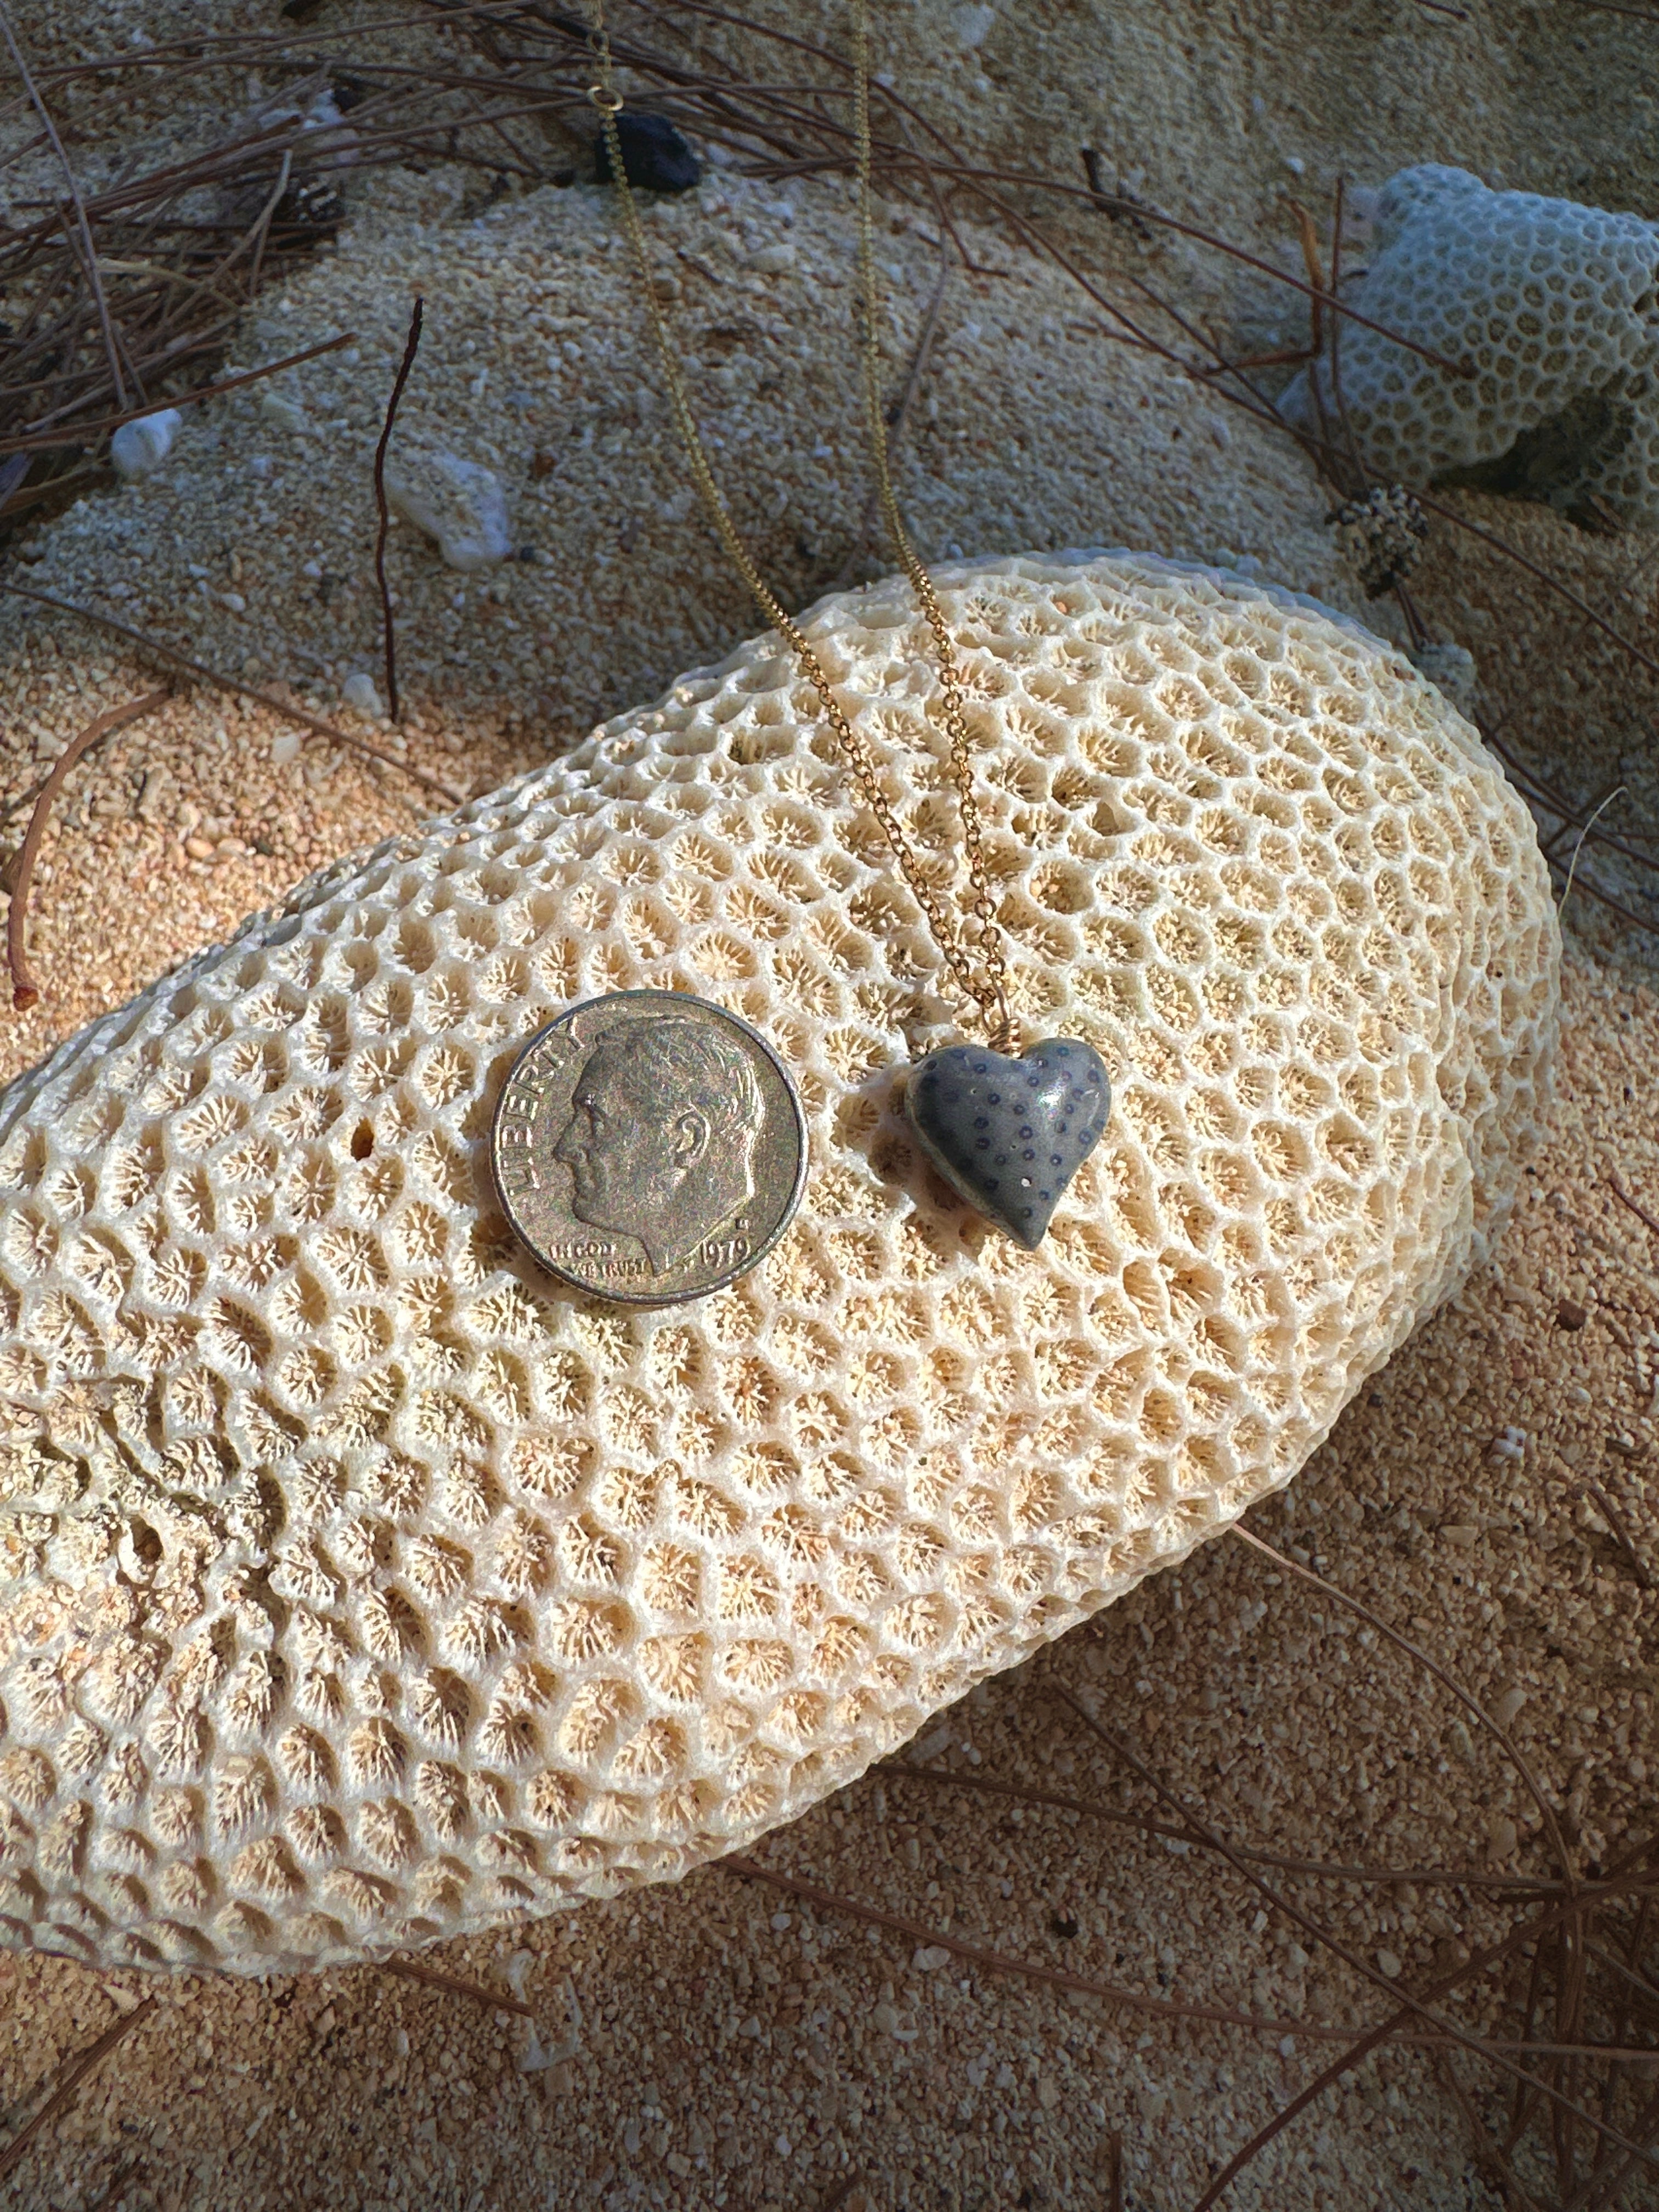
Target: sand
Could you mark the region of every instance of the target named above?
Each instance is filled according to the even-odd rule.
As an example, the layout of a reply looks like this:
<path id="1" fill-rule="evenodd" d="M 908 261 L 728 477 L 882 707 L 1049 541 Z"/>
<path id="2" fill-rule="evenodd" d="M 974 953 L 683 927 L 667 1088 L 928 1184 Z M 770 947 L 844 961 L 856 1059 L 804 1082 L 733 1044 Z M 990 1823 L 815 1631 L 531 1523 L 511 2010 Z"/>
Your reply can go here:
<path id="1" fill-rule="evenodd" d="M 408 466 L 437 449 L 493 472 L 506 495 L 514 556 L 476 574 L 459 574 L 409 524 L 395 528 L 389 551 L 404 696 L 421 714 L 466 713 L 553 750 L 753 631 L 753 602 L 718 557 L 687 473 L 615 207 L 602 187 L 550 188 L 458 222 L 453 175 L 379 185 L 380 206 L 252 319 L 235 366 L 253 366 L 351 332 L 351 346 L 193 412 L 164 469 L 26 538 L 19 552 L 31 586 L 115 615 L 240 675 L 284 678 L 326 710 L 354 671 L 383 680 L 372 459 L 416 290 L 425 297 L 422 343 L 397 422 L 392 459 Z M 952 269 L 939 295 L 925 382 L 899 453 L 899 488 L 925 557 L 1091 544 L 1234 562 L 1340 605 L 1356 605 L 1312 468 L 1288 439 L 1129 345 L 1063 275 L 969 227 L 963 236 L 987 275 Z M 832 178 L 783 189 L 718 176 L 686 198 L 647 204 L 645 230 L 704 431 L 760 567 L 793 607 L 878 571 L 878 534 L 860 530 L 870 483 L 852 322 L 856 235 L 851 191 Z M 941 280 L 937 227 L 900 211 L 881 239 L 881 281 L 890 307 L 890 389 L 901 392 Z M 37 613 L 4 608 L 0 637 Z"/>
<path id="2" fill-rule="evenodd" d="M 179 1982 L 3 2183 L 4 2203 L 74 2209 L 360 2206 L 1105 2207 L 1109 2136 L 1121 2133 L 1129 2203 L 1190 2204 L 1208 2172 L 1314 2071 L 1324 2045 L 1214 2027 L 1177 2027 L 1003 1978 L 715 1868 L 679 1886 L 444 1951 L 434 1963 L 529 1999 L 538 2028 L 371 1970 L 274 1986 Z M 1654 1600 L 1568 1470 L 1593 1474 L 1651 1557 L 1656 1255 L 1609 1176 L 1659 1212 L 1659 1153 L 1650 1108 L 1659 1014 L 1638 938 L 1596 926 L 1569 962 L 1559 1140 L 1489 1275 L 1420 1331 L 1259 1529 L 1389 1615 L 1501 1711 L 1566 1814 L 1583 1862 L 1610 1850 L 1651 1799 Z M 1231 11 L 1103 3 L 1098 9 L 928 7 L 895 19 L 892 67 L 971 146 L 1075 177 L 1082 143 L 1141 194 L 1294 266 L 1288 195 L 1321 209 L 1339 170 L 1362 186 L 1410 160 L 1455 159 L 1501 182 L 1659 213 L 1651 27 L 1591 10 L 1274 8 L 1242 40 Z M 942 1719 L 912 1757 L 1110 1805 L 1151 1802 L 1050 1692 L 1066 1683 L 1227 1835 L 1321 1857 L 1540 1870 L 1547 1863 L 1524 1792 L 1442 1689 L 1230 1538 Z M 0 1079 L 317 866 L 428 811 L 397 773 L 351 763 L 272 713 L 191 692 L 74 776 L 37 878 L 33 944 L 46 998 L 0 1032 Z M 1085 1819 L 877 1775 L 760 1848 L 759 1858 L 943 1934 L 1147 1991 L 1319 2021 L 1376 2018 L 1380 2004 L 1218 1863 Z M 480 317 L 500 359 L 432 349 L 428 401 L 495 447 L 546 562 L 514 563 L 505 604 L 437 570 L 402 531 L 393 541 L 422 762 L 477 791 L 753 624 L 707 556 L 656 634 L 618 599 L 610 659 L 596 557 L 617 558 L 605 485 L 636 482 L 632 448 L 605 455 L 595 396 L 550 471 L 530 473 L 566 414 L 506 408 L 514 333 Z M 407 301 L 387 281 L 353 375 L 341 361 L 299 395 L 319 428 L 281 446 L 249 400 L 179 449 L 227 507 L 161 483 L 33 533 L 40 557 L 0 574 L 131 588 L 105 605 L 325 705 L 378 647 L 364 573 L 362 454 Z M 1438 524 L 1417 581 L 1435 626 L 1475 653 L 1487 704 L 1579 799 L 1630 780 L 1632 823 L 1648 821 L 1649 688 L 1569 610 Z M 1396 2051 L 1314 2107 L 1231 2192 L 1241 2207 L 1495 2205 L 1426 2061 Z M 13 802 L 98 707 L 151 687 L 153 672 L 64 618 L 4 616 L 0 789 Z M 9 2123 L 26 2120 L 64 2063 L 151 1985 L 36 1960 L 7 1964 L 0 2048 Z M 1465 493 L 1447 503 L 1505 534 L 1653 648 L 1650 551 Z M 1364 1956 L 1421 1980 L 1494 1925 L 1463 1889 L 1318 1890 Z M 441 171 L 365 187 L 359 222 L 425 228 L 443 266 L 524 270 L 551 218 L 514 201 L 478 228 Z M 1204 255 L 1077 216 L 1098 258 L 1188 287 L 1230 334 L 1277 343 L 1285 310 Z M 358 245 L 349 229 L 333 261 L 263 307 L 242 357 L 262 360 L 339 305 Z M 945 469 L 916 423 L 913 476 L 946 478 L 926 526 L 942 528 L 951 500 L 1029 528 L 1021 472 Z M 787 278 L 693 249 L 786 358 L 801 325 Z M 21 34 L 96 49 L 128 42 L 137 13 L 106 0 L 76 11 L 15 7 Z M 558 611 L 579 645 L 525 686 L 520 602 L 563 581 L 590 594 Z M 1175 480 L 1162 511 L 1150 465 L 1135 495 L 1199 552 L 1252 550 L 1207 520 L 1208 484 Z M 817 562 L 841 561 L 858 507 L 836 448 L 801 518 Z M 983 358 L 939 371 L 940 416 L 952 428 L 1015 343 L 962 294 L 946 309 L 990 334 Z M 914 228 L 894 234 L 896 371 L 932 293 L 932 248 Z M 1139 364 L 1060 331 L 1066 376 L 1139 399 Z M 647 516 L 649 573 L 684 581 L 690 526 Z M 797 219 L 826 254 L 845 234 L 844 200 L 799 190 Z M 1285 462 L 1277 510 L 1320 544 L 1322 496 Z M 714 180 L 728 231 L 786 194 Z M 351 596 L 309 611 L 307 559 Z M 692 278 L 682 304 L 699 333 L 724 320 Z M 799 463 L 805 392 L 787 379 L 789 454 Z M 1170 427 L 1212 398 L 1170 392 Z M 958 18 L 985 15 L 983 43 L 963 46 Z M 158 98 L 131 128 L 172 128 Z M 1059 442 L 1032 466 L 1064 474 Z M 235 473 L 269 449 L 270 477 Z"/>

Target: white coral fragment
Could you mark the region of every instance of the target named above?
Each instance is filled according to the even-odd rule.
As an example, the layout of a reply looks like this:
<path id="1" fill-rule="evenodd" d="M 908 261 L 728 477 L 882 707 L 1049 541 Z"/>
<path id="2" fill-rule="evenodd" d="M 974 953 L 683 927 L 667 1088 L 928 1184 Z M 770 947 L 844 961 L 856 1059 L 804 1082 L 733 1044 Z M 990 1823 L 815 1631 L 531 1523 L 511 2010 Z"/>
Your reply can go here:
<path id="1" fill-rule="evenodd" d="M 1115 1071 L 1115 1115 L 1036 1254 L 989 1234 L 913 1158 L 895 1082 L 909 1057 L 953 1034 L 934 951 L 823 730 L 762 638 L 462 814 L 342 864 L 69 1042 L 2 1096 L 0 1757 L 10 1863 L 0 1941 L 49 1945 L 73 1923 L 92 1961 L 265 1972 L 371 1956 L 684 1869 L 822 1799 L 973 1685 L 1176 1559 L 1296 1472 L 1352 1393 L 1469 1267 L 1535 1143 L 1555 1012 L 1556 923 L 1530 818 L 1470 729 L 1395 648 L 1305 599 L 1137 556 L 1015 557 L 938 572 L 973 694 L 987 849 L 1010 943 L 1011 996 L 1030 1030 L 1086 1037 Z M 628 1314 L 562 1296 L 501 1232 L 482 1148 L 512 1048 L 578 994 L 682 987 L 732 1005 L 787 1056 L 808 1105 L 811 1173 L 793 1229 L 761 1268 L 714 1299 Z M 894 805 L 944 853 L 931 651 L 906 585 L 829 599 L 804 619 L 887 770 Z M 670 884 L 688 893 L 632 934 L 624 916 Z M 258 1259 L 231 1200 L 258 1201 Z"/>
<path id="2" fill-rule="evenodd" d="M 465 459 L 444 448 L 416 450 L 387 458 L 384 475 L 388 502 L 397 513 L 436 542 L 445 563 L 465 574 L 483 570 L 505 559 L 513 550 L 506 496 L 498 477 L 483 465 Z"/>
<path id="3" fill-rule="evenodd" d="M 184 421 L 179 410 L 162 409 L 120 425 L 111 436 L 110 458 L 117 474 L 127 481 L 137 481 L 155 472 L 168 457 Z"/>
<path id="4" fill-rule="evenodd" d="M 1341 409 L 1327 362 L 1316 367 L 1317 398 L 1305 371 L 1286 389 L 1279 405 L 1289 419 L 1316 430 L 1322 404 L 1327 423 L 1352 429 L 1366 466 L 1385 483 L 1420 488 L 1450 472 L 1503 462 L 1498 485 L 1571 509 L 1595 497 L 1615 515 L 1646 529 L 1659 528 L 1659 226 L 1638 217 L 1529 193 L 1492 191 L 1468 171 L 1425 164 L 1400 171 L 1378 193 L 1370 263 L 1343 299 L 1377 328 L 1345 319 L 1340 349 Z"/>

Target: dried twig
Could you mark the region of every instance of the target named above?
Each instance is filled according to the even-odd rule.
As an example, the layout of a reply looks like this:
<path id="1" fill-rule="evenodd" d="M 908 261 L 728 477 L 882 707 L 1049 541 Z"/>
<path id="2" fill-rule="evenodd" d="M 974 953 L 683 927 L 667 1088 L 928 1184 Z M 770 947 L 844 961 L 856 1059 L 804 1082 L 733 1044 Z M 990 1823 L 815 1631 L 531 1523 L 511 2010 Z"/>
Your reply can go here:
<path id="1" fill-rule="evenodd" d="M 717 1863 L 724 1870 L 756 1880 L 820 1906 L 889 1929 L 921 1946 L 937 1947 L 989 1973 L 1029 1980 L 1096 1997 L 1128 2009 L 1173 2020 L 1203 2020 L 1276 2038 L 1289 2034 L 1320 2041 L 1346 2039 L 1351 2031 L 1297 2019 L 1263 2017 L 1223 2006 L 1193 2004 L 1153 1996 L 1097 1978 L 963 1942 L 960 1938 L 883 1908 L 869 1905 L 766 1866 L 743 1855 L 730 1855 Z"/>
<path id="2" fill-rule="evenodd" d="M 1052 1684 L 1054 1691 L 1104 1744 L 1167 1804 L 1180 1811 L 1195 1834 L 1208 1836 L 1249 1884 L 1267 1901 L 1384 1995 L 1395 1994 L 1389 1980 L 1352 1946 L 1254 1873 L 1214 1832 L 1158 1780 L 1123 1740 L 1106 1729 L 1064 1685 Z M 1466 2032 L 1436 2011 L 1434 1996 L 1400 1990 L 1401 2014 L 1414 2016 L 1449 2043 L 1471 2051 L 1557 2104 L 1579 2112 L 1571 2100 L 1547 2078 L 1528 2071 L 1506 2056 L 1504 2045 Z M 1583 2115 L 1606 2139 L 1620 2141 L 1659 2173 L 1659 2155 L 1630 2142 L 1607 2124 Z M 1583 1909 L 1583 1900 L 1575 1894 L 1559 1910 L 1564 1917 L 1576 1917 Z M 1534 2055 L 1540 2047 L 1528 2039 L 1523 2049 Z"/>
<path id="3" fill-rule="evenodd" d="M 1606 1179 L 1614 1195 L 1645 1224 L 1655 1235 L 1659 1235 L 1659 1219 L 1630 1193 L 1626 1189 L 1616 1176 L 1609 1175 Z"/>
<path id="4" fill-rule="evenodd" d="M 1255 2015 L 1235 2008 L 1158 1998 L 1109 1982 L 966 1942 L 949 1933 L 763 1865 L 743 1855 L 731 1855 L 717 1863 L 723 1869 L 763 1882 L 817 1905 L 890 1930 L 921 1946 L 939 1948 L 985 1972 L 1075 1991 L 1126 2008 L 1177 2021 L 1203 2021 L 1269 2036 L 1317 2042 L 1351 2041 L 1357 2032 L 1352 2026 Z M 1413 2008 L 1405 2006 L 1377 2030 L 1364 2032 L 1379 2040 L 1434 2046 L 1465 2039 L 1454 2029 L 1437 2024 L 1424 2031 L 1411 2027 Z M 1571 2055 L 1644 2058 L 1646 2051 L 1574 2044 Z M 1490 2040 L 1480 2046 L 1483 2055 L 1516 2050 L 1534 2052 L 1548 2046 Z M 1449 1978 L 1443 1986 L 1449 1990 L 1478 1970 L 1478 1962 Z"/>
<path id="5" fill-rule="evenodd" d="M 453 804 L 463 804 L 468 795 L 414 762 L 403 759 L 319 716 L 256 687 L 231 678 L 150 635 L 100 612 L 9 581 L 0 580 L 0 593 L 23 599 L 73 616 L 127 638 L 137 647 L 187 671 L 228 695 L 254 699 L 280 715 L 350 750 L 377 761 L 435 792 Z"/>
<path id="6" fill-rule="evenodd" d="M 150 1996 L 117 2020 L 73 2063 L 58 2089 L 50 2096 L 41 2108 L 0 2153 L 0 2180 L 3 2180 L 19 2163 L 36 2136 L 70 2106 L 82 2082 L 106 2060 L 125 2037 L 143 2022 L 156 2008 L 158 1998 Z"/>
<path id="7" fill-rule="evenodd" d="M 1503 1875 L 1469 1869 L 1422 1867 L 1359 1866 L 1297 1858 L 1236 1844 L 1237 1855 L 1254 1864 L 1297 1875 L 1364 1885 L 1452 1886 L 1498 1893 L 1514 1893 L 1525 1899 L 1558 1893 L 1564 1886 L 1548 1876 Z M 1071 1796 L 958 1770 L 914 1766 L 899 1760 L 888 1760 L 878 1769 L 884 1778 L 919 1781 L 1012 1801 L 1022 1806 L 1064 1811 L 1103 1824 L 1130 1826 L 1158 1838 L 1209 1848 L 1204 1839 L 1193 1837 L 1189 1826 L 1161 1821 L 1127 1809 L 1100 1806 Z"/>
<path id="8" fill-rule="evenodd" d="M 143 2169 L 143 2161 L 136 2158 L 120 2162 L 104 2192 L 94 2203 L 87 2206 L 87 2212 L 115 2212 L 132 2180 Z"/>
<path id="9" fill-rule="evenodd" d="M 1510 1735 L 1470 1692 L 1431 1654 L 1371 1608 L 1316 1571 L 1290 1559 L 1237 1521 L 1226 1532 L 1265 1556 L 1281 1571 L 1307 1582 L 1356 1613 L 1426 1668 L 1500 1746 L 1534 1802 L 1553 1846 L 1568 1890 L 1578 1887 L 1571 1858 L 1553 1806 Z"/>
<path id="10" fill-rule="evenodd" d="M 357 333 L 349 331 L 252 370 L 243 372 L 175 396 L 167 404 L 180 409 L 234 391 L 352 343 Z M 17 437 L 0 440 L 0 455 L 16 455 L 60 449 L 68 445 L 83 445 L 154 410 L 148 408 L 113 415 L 76 425 L 72 434 Z"/>
<path id="11" fill-rule="evenodd" d="M 70 740 L 54 763 L 37 798 L 23 840 L 5 871 L 4 886 L 11 894 L 7 921 L 7 958 L 15 1011 L 25 1012 L 36 1006 L 41 994 L 27 963 L 26 950 L 26 912 L 33 870 L 53 802 L 69 773 L 94 744 L 160 708 L 170 696 L 171 687 L 163 687 L 99 714 Z"/>
<path id="12" fill-rule="evenodd" d="M 503 2010 L 532 2021 L 537 2017 L 534 2007 L 508 1993 L 500 1992 L 407 1959 L 395 1958 L 377 1961 L 381 1971 L 395 1974 L 471 2000 L 484 2007 Z"/>
<path id="13" fill-rule="evenodd" d="M 94 296 L 103 335 L 112 383 L 118 405 L 125 408 L 127 400 L 117 342 L 100 276 L 84 198 L 59 135 L 19 45 L 7 9 L 0 3 L 0 31 L 63 173 L 76 216 L 86 276 Z"/>
<path id="14" fill-rule="evenodd" d="M 1653 1589 L 1653 1580 L 1627 1523 L 1601 1484 L 1576 1469 L 1568 1468 L 1563 1461 L 1563 1479 L 1569 1486 L 1588 1498 L 1606 1521 L 1639 1587 L 1645 1590 Z"/>
<path id="15" fill-rule="evenodd" d="M 1626 786 L 1620 784 L 1606 794 L 1581 830 L 1574 848 L 1564 889 L 1557 907 L 1558 915 L 1564 915 L 1573 889 L 1578 861 L 1586 837 L 1589 835 L 1601 815 L 1619 798 L 1626 795 Z"/>
<path id="16" fill-rule="evenodd" d="M 418 293 L 414 301 L 404 355 L 393 384 L 374 458 L 374 479 L 379 520 L 374 567 L 382 605 L 385 663 L 390 715 L 394 723 L 401 718 L 396 673 L 394 618 L 385 559 L 390 519 L 384 478 L 385 461 L 400 399 L 418 350 L 422 326 L 423 299 Z"/>

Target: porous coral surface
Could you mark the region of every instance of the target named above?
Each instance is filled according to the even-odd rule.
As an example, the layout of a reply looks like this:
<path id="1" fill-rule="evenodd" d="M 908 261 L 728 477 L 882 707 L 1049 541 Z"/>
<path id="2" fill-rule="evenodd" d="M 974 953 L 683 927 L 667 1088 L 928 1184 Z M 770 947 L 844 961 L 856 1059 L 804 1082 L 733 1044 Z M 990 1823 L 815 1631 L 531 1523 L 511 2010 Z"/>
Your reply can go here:
<path id="1" fill-rule="evenodd" d="M 1468 1267 L 1535 1141 L 1556 1006 L 1554 915 L 1529 819 L 1469 730 L 1394 649 L 1303 600 L 1122 555 L 1014 558 L 939 572 L 970 686 L 989 858 L 1027 1028 L 1086 1036 L 1115 1071 L 1113 1122 L 1036 1255 L 989 1233 L 911 1159 L 894 1078 L 951 1029 L 933 951 L 794 670 L 766 636 L 464 814 L 339 866 L 64 1048 L 0 1100 L 0 1388 L 4 1393 L 4 1934 L 95 1960 L 269 1968 L 373 1954 L 679 1871 L 763 1832 L 848 1779 L 960 1692 L 1176 1559 L 1298 1468 L 1353 1390 Z M 644 1316 L 562 1297 L 518 1251 L 495 1212 L 483 1154 L 490 1105 L 518 1041 L 573 999 L 613 988 L 691 988 L 759 1024 L 791 1062 L 808 1109 L 812 1172 L 795 1228 L 759 1271 L 705 1304 Z M 890 758 L 890 795 L 945 880 L 958 848 L 925 633 L 902 584 L 826 600 L 805 625 L 859 723 Z"/>
<path id="2" fill-rule="evenodd" d="M 1659 228 L 1638 216 L 1520 191 L 1494 191 L 1466 170 L 1429 164 L 1401 170 L 1379 192 L 1369 265 L 1344 298 L 1367 322 L 1344 321 L 1340 335 L 1340 393 L 1328 362 L 1316 365 L 1317 401 L 1304 371 L 1280 403 L 1289 419 L 1340 435 L 1351 428 L 1364 461 L 1387 480 L 1419 487 L 1450 471 L 1499 460 L 1532 434 L 1541 434 L 1516 457 L 1517 489 L 1531 489 L 1566 507 L 1595 495 L 1623 518 L 1659 528 Z"/>

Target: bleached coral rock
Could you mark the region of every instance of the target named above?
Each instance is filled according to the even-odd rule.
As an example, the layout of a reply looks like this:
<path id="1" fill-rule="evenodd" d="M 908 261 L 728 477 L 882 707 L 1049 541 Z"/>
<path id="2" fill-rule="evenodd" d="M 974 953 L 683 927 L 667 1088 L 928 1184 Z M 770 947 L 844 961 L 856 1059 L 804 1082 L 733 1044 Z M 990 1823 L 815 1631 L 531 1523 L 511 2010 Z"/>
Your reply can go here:
<path id="1" fill-rule="evenodd" d="M 465 459 L 443 448 L 404 453 L 386 460 L 384 474 L 388 502 L 392 509 L 435 541 L 445 563 L 464 573 L 473 573 L 501 562 L 513 550 L 505 493 L 498 478 L 484 465 Z"/>
<path id="2" fill-rule="evenodd" d="M 1397 173 L 1377 195 L 1373 252 L 1346 301 L 1376 324 L 1451 362 L 1473 364 L 1474 377 L 1455 375 L 1391 337 L 1347 319 L 1341 331 L 1341 398 L 1364 461 L 1385 482 L 1420 487 L 1445 474 L 1514 455 L 1511 487 L 1569 509 L 1594 494 L 1616 514 L 1644 527 L 1659 527 L 1659 227 L 1638 217 L 1522 192 L 1496 191 L 1461 169 L 1425 164 Z M 1281 398 L 1281 410 L 1307 428 L 1317 426 L 1313 394 L 1304 372 Z M 1318 389 L 1330 424 L 1339 418 L 1328 363 L 1318 365 Z"/>
<path id="3" fill-rule="evenodd" d="M 1024 1019 L 1093 1042 L 1115 1071 L 1113 1120 L 1036 1254 L 992 1234 L 917 1166 L 895 1091 L 904 1064 L 951 1033 L 931 942 L 792 665 L 763 636 L 506 791 L 334 869 L 69 1043 L 0 1097 L 0 1698 L 4 1937 L 95 1960 L 270 1967 L 367 1956 L 687 1869 L 821 1799 L 965 1690 L 1176 1559 L 1295 1473 L 1355 1389 L 1470 1266 L 1535 1142 L 1555 1006 L 1555 916 L 1528 815 L 1468 728 L 1389 646 L 1309 603 L 1218 574 L 1100 554 L 1007 558 L 939 572 L 972 697 L 989 855 Z M 706 1303 L 647 1314 L 566 1297 L 514 1246 L 494 1208 L 484 1148 L 491 1104 L 520 1039 L 574 998 L 639 986 L 692 988 L 757 1024 L 793 1066 L 811 1121 L 811 1180 L 792 1231 L 758 1271 Z M 885 753 L 892 801 L 946 873 L 958 848 L 927 635 L 902 584 L 826 599 L 805 622 L 853 716 Z"/>

